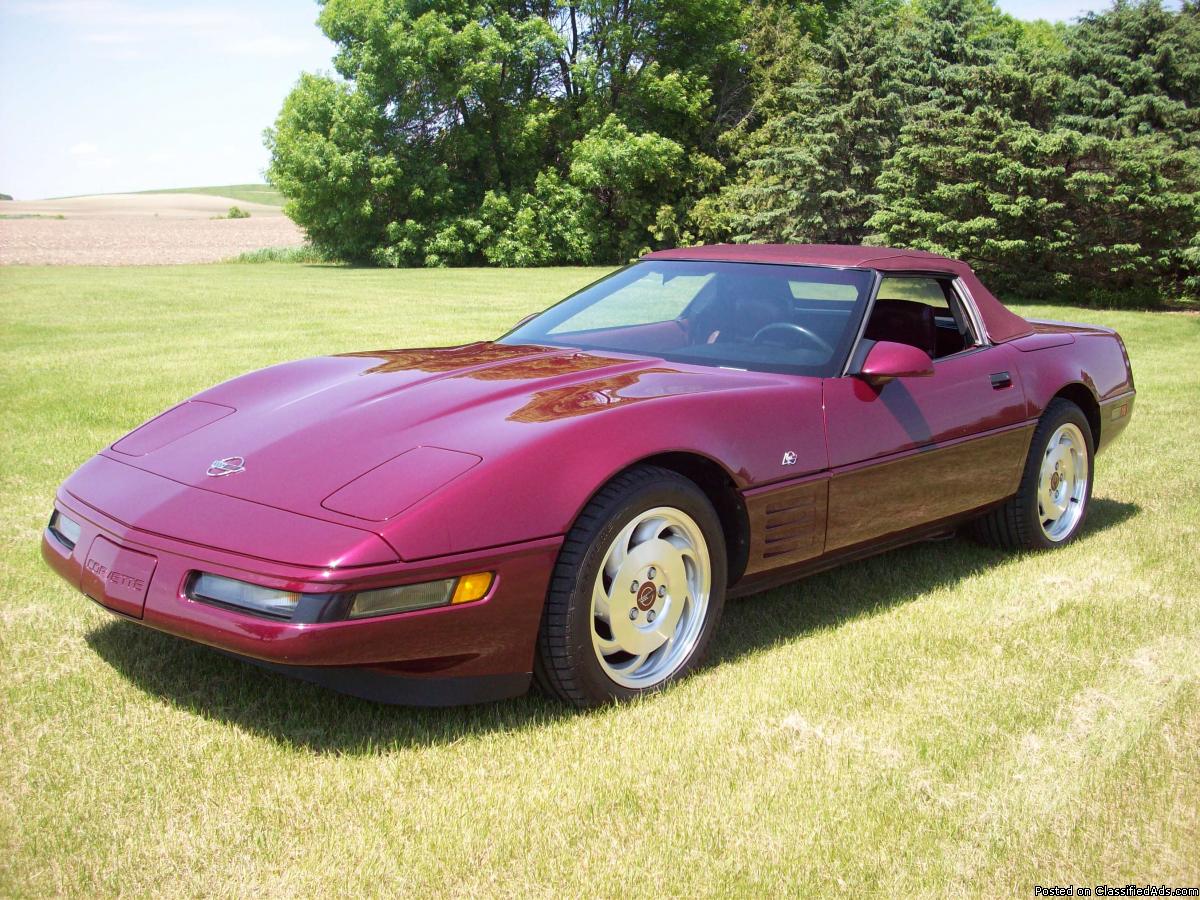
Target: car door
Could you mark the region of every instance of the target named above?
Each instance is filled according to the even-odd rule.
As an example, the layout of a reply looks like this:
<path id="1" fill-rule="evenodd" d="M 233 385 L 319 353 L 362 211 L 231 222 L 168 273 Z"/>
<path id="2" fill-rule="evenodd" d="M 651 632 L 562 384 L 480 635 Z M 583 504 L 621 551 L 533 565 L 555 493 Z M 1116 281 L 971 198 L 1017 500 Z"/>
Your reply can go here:
<path id="1" fill-rule="evenodd" d="M 896 379 L 878 388 L 851 374 L 822 382 L 830 465 L 826 553 L 927 524 L 1002 500 L 1016 490 L 1032 429 L 1025 419 L 1025 405 L 1012 349 L 987 343 L 962 291 L 950 279 L 925 276 L 887 276 L 882 281 L 864 334 L 921 346 L 934 357 L 933 376 Z M 932 306 L 938 332 L 929 341 L 898 326 L 893 335 L 878 316 L 888 304 L 896 308 L 920 302 Z M 959 339 L 948 333 L 953 328 L 960 332 Z"/>

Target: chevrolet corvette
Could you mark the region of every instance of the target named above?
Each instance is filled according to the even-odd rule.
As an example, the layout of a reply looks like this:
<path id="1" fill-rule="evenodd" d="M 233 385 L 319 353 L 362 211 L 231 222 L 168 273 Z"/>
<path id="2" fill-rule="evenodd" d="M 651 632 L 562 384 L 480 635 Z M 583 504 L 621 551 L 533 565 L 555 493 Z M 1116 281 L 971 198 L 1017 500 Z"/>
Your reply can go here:
<path id="1" fill-rule="evenodd" d="M 661 689 L 702 665 L 728 596 L 751 594 L 833 565 L 960 529 L 1004 549 L 1046 550 L 1071 542 L 1085 527 L 1097 456 L 1127 425 L 1136 399 L 1129 360 L 1120 336 L 1105 328 L 1024 319 L 999 303 L 965 263 L 922 252 L 853 246 L 718 245 L 652 252 L 492 340 L 447 348 L 378 350 L 288 362 L 238 377 L 175 405 L 86 461 L 59 489 L 41 544 L 43 557 L 72 586 L 117 616 L 337 690 L 384 702 L 453 705 L 519 695 L 535 680 L 550 695 L 584 707 Z"/>

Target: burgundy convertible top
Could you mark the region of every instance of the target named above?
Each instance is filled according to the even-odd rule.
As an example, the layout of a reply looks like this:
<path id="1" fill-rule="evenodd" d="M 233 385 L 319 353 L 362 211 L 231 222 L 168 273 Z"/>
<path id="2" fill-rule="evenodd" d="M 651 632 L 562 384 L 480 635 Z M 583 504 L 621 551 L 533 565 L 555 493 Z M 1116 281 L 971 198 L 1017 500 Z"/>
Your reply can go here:
<path id="1" fill-rule="evenodd" d="M 912 271 L 942 273 L 956 276 L 964 282 L 976 305 L 989 338 L 994 342 L 1004 342 L 1032 333 L 1032 328 L 1026 320 L 1009 310 L 981 283 L 967 264 L 936 254 L 914 250 L 852 245 L 717 244 L 656 251 L 645 255 L 645 259 L 697 260 L 871 268 L 882 271 Z"/>

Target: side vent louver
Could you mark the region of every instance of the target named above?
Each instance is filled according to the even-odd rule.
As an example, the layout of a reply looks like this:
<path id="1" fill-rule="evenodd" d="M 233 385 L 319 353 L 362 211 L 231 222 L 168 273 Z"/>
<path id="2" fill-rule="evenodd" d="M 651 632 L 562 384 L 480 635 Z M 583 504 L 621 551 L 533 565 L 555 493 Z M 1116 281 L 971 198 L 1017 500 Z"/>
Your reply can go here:
<path id="1" fill-rule="evenodd" d="M 823 548 L 825 508 L 827 500 L 827 485 L 824 479 L 784 488 L 748 499 L 748 510 L 751 526 L 751 544 L 747 570 L 748 574 L 793 564 L 818 555 Z"/>
<path id="2" fill-rule="evenodd" d="M 794 552 L 805 542 L 811 542 L 811 532 L 814 525 L 814 500 L 810 497 L 805 497 L 798 503 L 767 505 L 765 516 L 765 535 L 761 557 L 768 559 Z"/>

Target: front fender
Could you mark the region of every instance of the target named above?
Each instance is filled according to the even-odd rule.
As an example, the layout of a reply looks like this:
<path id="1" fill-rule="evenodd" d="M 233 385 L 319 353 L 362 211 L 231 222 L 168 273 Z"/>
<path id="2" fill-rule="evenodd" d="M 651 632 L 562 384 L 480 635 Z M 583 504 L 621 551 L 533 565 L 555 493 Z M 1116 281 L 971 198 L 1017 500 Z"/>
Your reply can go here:
<path id="1" fill-rule="evenodd" d="M 564 534 L 594 493 L 614 475 L 641 460 L 658 454 L 683 452 L 702 456 L 722 466 L 739 490 L 824 469 L 828 464 L 822 415 L 819 379 L 750 376 L 748 387 L 606 402 L 575 416 L 557 413 L 540 421 L 518 410 L 508 416 L 492 447 L 480 453 L 483 461 L 382 528 L 381 535 L 407 561 Z M 783 466 L 784 453 L 795 453 L 795 462 Z"/>

